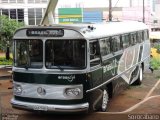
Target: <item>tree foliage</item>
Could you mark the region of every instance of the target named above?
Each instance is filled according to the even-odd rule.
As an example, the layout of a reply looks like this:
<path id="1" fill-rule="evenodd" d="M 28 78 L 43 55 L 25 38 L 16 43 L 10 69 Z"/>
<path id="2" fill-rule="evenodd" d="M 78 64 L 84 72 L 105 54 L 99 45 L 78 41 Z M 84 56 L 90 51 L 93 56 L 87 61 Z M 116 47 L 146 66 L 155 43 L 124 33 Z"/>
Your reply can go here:
<path id="1" fill-rule="evenodd" d="M 1 50 L 5 50 L 6 46 L 11 46 L 12 44 L 12 39 L 13 35 L 16 30 L 17 29 L 25 25 L 23 24 L 25 23 L 19 22 L 15 21 L 17 20 L 11 19 L 10 19 L 6 16 L 2 15 L 1 17 L 0 15 L 0 48 Z"/>

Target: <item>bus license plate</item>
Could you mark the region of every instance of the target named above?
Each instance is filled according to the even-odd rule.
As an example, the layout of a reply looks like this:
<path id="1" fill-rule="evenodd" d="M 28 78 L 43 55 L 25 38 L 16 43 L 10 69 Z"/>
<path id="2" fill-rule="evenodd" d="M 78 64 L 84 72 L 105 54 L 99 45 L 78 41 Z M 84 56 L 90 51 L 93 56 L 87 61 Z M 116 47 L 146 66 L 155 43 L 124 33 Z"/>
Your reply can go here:
<path id="1" fill-rule="evenodd" d="M 44 106 L 37 105 L 33 106 L 33 109 L 36 110 L 47 111 L 48 110 L 48 106 Z"/>

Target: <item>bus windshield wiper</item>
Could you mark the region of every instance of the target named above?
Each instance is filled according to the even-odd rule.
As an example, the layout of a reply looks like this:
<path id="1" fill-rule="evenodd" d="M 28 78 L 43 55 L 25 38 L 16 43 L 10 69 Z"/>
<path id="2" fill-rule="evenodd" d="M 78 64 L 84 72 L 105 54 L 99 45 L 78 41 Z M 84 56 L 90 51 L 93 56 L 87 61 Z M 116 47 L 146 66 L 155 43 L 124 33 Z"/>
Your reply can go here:
<path id="1" fill-rule="evenodd" d="M 27 65 L 25 65 L 25 69 L 28 70 L 29 66 Z"/>
<path id="2" fill-rule="evenodd" d="M 24 67 L 25 67 L 26 70 L 28 70 L 29 66 L 28 62 Z"/>
<path id="3" fill-rule="evenodd" d="M 28 70 L 29 66 L 28 64 L 23 65 L 25 64 L 21 65 L 19 65 L 19 67 L 24 68 L 27 70 Z"/>
<path id="4" fill-rule="evenodd" d="M 65 70 L 59 65 L 56 65 L 56 67 L 60 69 L 61 71 Z"/>

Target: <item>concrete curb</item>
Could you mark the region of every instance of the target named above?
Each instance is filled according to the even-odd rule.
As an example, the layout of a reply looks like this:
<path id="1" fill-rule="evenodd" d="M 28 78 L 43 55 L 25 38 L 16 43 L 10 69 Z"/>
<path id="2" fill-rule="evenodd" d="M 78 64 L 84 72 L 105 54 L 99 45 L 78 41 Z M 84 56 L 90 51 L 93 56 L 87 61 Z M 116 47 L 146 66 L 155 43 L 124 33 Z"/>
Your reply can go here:
<path id="1" fill-rule="evenodd" d="M 0 80 L 5 80 L 12 79 L 12 74 L 8 72 L 5 73 L 7 74 L 0 75 Z M 8 71 L 12 70 L 12 66 L 10 65 L 0 65 L 0 71 Z"/>
<path id="2" fill-rule="evenodd" d="M 12 65 L 0 65 L 0 69 L 12 69 Z"/>

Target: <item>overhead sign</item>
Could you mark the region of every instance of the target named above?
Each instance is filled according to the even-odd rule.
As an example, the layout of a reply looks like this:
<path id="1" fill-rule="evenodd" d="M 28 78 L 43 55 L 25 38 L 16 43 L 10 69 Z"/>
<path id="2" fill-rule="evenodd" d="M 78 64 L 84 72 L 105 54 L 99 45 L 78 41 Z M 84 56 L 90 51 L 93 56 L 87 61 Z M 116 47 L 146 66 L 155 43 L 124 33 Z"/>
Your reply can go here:
<path id="1" fill-rule="evenodd" d="M 83 22 L 102 22 L 103 16 L 102 12 L 100 11 L 83 11 Z"/>
<path id="2" fill-rule="evenodd" d="M 48 37 L 60 37 L 64 36 L 64 30 L 60 29 L 27 29 L 26 33 L 28 37 L 29 36 L 35 36 Z"/>
<path id="3" fill-rule="evenodd" d="M 59 18 L 59 22 L 60 24 L 75 23 L 81 23 L 82 21 L 82 9 L 80 8 L 59 8 L 58 11 Z"/>

